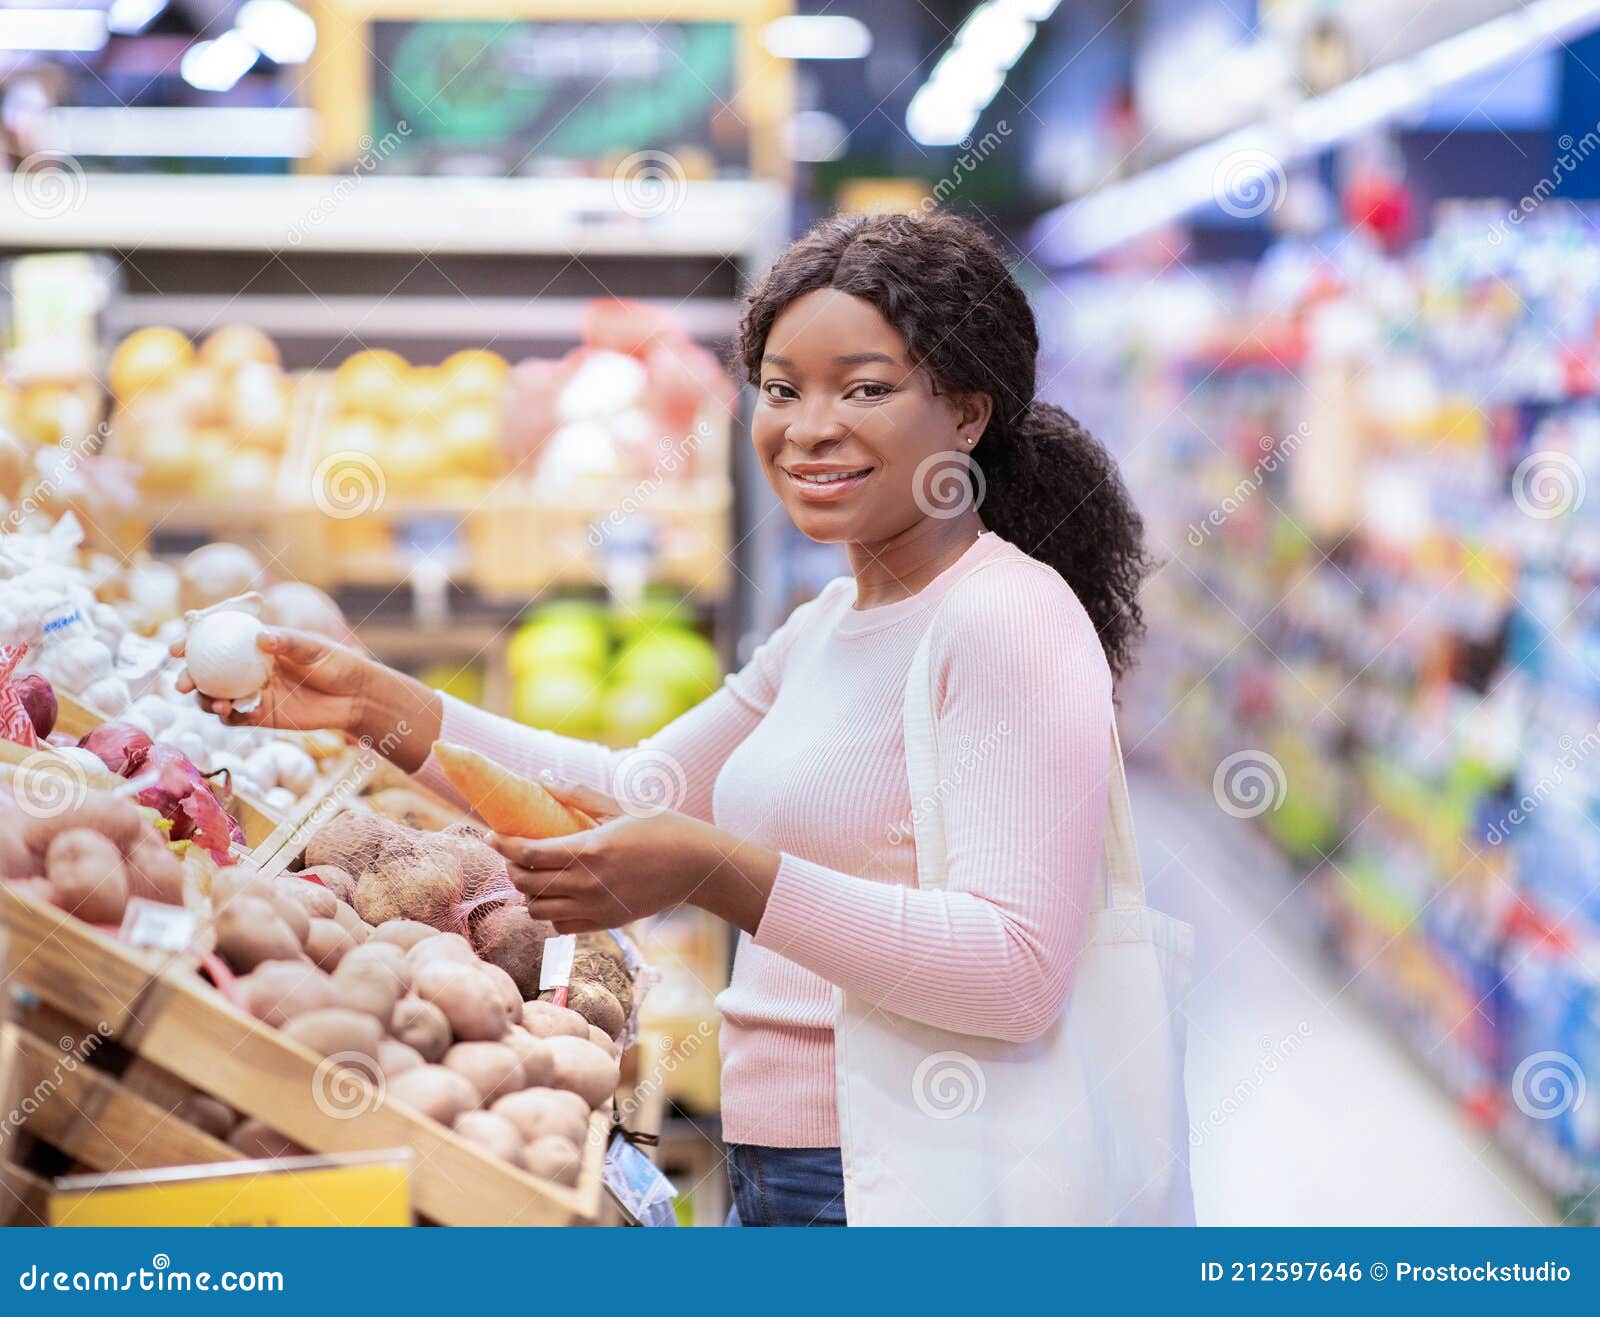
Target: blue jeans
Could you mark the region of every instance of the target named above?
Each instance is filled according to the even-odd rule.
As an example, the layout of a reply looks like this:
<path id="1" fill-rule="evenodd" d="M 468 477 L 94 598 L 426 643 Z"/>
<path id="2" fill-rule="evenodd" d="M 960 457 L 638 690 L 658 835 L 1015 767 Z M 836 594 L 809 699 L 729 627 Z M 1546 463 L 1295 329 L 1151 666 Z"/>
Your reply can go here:
<path id="1" fill-rule="evenodd" d="M 726 1149 L 733 1202 L 726 1226 L 846 1226 L 841 1152 L 838 1148 L 776 1148 L 751 1145 L 728 1144 Z"/>

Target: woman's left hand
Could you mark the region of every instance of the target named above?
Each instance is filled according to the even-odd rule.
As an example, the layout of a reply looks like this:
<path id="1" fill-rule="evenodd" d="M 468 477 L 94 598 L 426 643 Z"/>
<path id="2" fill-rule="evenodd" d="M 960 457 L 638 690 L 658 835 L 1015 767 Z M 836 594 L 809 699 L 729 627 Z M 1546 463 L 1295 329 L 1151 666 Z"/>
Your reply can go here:
<path id="1" fill-rule="evenodd" d="M 526 895 L 531 916 L 551 922 L 559 933 L 587 932 L 618 927 L 677 905 L 692 904 L 716 913 L 754 932 L 781 859 L 777 853 L 743 843 L 722 829 L 673 811 L 633 809 L 594 789 L 540 778 L 541 784 L 560 800 L 596 818 L 599 827 L 565 837 L 537 840 L 493 835 L 490 842 L 507 859 L 509 879 Z"/>

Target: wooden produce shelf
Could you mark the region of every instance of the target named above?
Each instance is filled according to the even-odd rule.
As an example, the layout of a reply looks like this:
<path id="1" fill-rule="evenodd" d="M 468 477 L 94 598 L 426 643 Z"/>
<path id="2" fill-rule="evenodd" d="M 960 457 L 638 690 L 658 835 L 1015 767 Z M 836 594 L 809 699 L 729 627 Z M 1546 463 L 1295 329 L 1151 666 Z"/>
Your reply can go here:
<path id="1" fill-rule="evenodd" d="M 0 883 L 0 921 L 10 959 L 4 979 L 198 1089 L 259 1120 L 315 1153 L 344 1153 L 407 1147 L 415 1154 L 409 1187 L 416 1212 L 440 1224 L 513 1226 L 593 1223 L 602 1213 L 601 1176 L 610 1127 L 609 1110 L 596 1111 L 591 1120 L 579 1183 L 574 1189 L 543 1181 L 481 1151 L 437 1123 L 369 1089 L 354 1116 L 314 1099 L 326 1076 L 323 1059 L 233 1006 L 196 976 L 192 962 L 131 948 L 45 904 Z M 98 1088 L 95 1076 L 85 1080 L 85 1096 L 115 1102 L 127 1138 L 151 1129 L 158 1108 L 119 1085 L 114 1092 Z M 160 1155 L 224 1155 L 215 1141 L 193 1131 L 174 1133 Z M 91 1164 L 122 1137 L 99 1144 L 85 1135 L 76 1154 Z M 351 1071 L 340 1076 L 344 1096 L 367 1081 Z M 22 1066 L 35 1053 L 22 1046 Z"/>

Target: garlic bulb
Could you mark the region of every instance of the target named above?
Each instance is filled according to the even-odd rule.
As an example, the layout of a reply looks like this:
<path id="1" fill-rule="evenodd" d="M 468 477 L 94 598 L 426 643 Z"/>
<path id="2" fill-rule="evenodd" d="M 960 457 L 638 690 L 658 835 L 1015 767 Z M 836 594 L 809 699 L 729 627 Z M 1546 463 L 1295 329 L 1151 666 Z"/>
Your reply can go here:
<path id="1" fill-rule="evenodd" d="M 43 651 L 36 668 L 53 683 L 74 694 L 81 694 L 100 679 L 111 675 L 114 661 L 111 650 L 101 641 L 91 636 L 78 636 L 50 646 Z"/>
<path id="2" fill-rule="evenodd" d="M 211 771 L 212 752 L 201 737 L 193 731 L 184 731 L 166 738 L 165 743 L 170 745 L 181 753 L 203 773 Z"/>
<path id="3" fill-rule="evenodd" d="M 296 797 L 293 792 L 283 787 L 274 787 L 266 792 L 263 801 L 268 808 L 280 814 L 288 812 L 296 803 Z"/>
<path id="4" fill-rule="evenodd" d="M 134 702 L 129 711 L 129 721 L 134 717 L 139 718 L 148 734 L 155 738 L 159 738 L 160 734 L 173 724 L 178 712 L 168 701 L 155 694 L 146 694 Z"/>
<path id="5" fill-rule="evenodd" d="M 316 766 L 310 755 L 298 747 L 279 740 L 266 747 L 264 752 L 270 752 L 274 758 L 277 785 L 299 796 L 310 790 L 315 781 L 317 773 Z"/>
<path id="6" fill-rule="evenodd" d="M 246 760 L 246 770 L 252 779 L 262 787 L 268 790 L 274 789 L 279 785 L 277 764 L 273 746 L 269 744 L 251 752 Z"/>
<path id="7" fill-rule="evenodd" d="M 81 692 L 81 697 L 87 705 L 110 718 L 115 718 L 129 707 L 131 696 L 126 682 L 114 675 L 100 678 Z"/>
<path id="8" fill-rule="evenodd" d="M 226 609 L 194 618 L 189 628 L 185 649 L 185 659 L 189 673 L 199 691 L 210 698 L 246 701 L 258 694 L 270 675 L 270 662 L 257 645 L 264 626 L 258 618 L 242 611 Z"/>

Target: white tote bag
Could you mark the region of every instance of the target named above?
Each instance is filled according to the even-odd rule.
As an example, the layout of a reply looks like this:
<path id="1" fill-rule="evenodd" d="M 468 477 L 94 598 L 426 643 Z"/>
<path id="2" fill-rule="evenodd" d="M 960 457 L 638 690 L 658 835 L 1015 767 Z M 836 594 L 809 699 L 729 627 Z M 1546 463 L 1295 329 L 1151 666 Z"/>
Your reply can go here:
<path id="1" fill-rule="evenodd" d="M 1181 1003 L 1192 957 L 1192 929 L 1146 905 L 1120 748 L 1113 716 L 1102 905 L 1090 913 L 1070 995 L 1057 1022 L 1037 1040 L 1019 1043 L 950 1032 L 884 1011 L 852 994 L 836 991 L 836 1078 L 848 1224 L 853 1225 L 1193 1225 L 1183 1073 L 1185 1034 Z M 944 889 L 948 883 L 939 751 L 934 720 L 929 656 L 932 620 L 909 669 L 903 717 L 920 887 Z"/>

